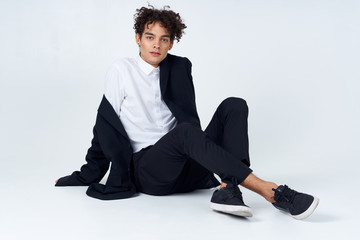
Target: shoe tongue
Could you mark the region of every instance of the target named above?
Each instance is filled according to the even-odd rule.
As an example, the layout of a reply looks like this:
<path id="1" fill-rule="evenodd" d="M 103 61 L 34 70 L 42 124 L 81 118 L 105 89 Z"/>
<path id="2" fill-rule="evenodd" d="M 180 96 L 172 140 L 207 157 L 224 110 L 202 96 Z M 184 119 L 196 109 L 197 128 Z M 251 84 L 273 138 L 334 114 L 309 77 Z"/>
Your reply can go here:
<path id="1" fill-rule="evenodd" d="M 279 192 L 283 192 L 285 188 L 285 186 L 281 185 L 280 186 L 279 185 L 277 189 L 275 189 L 275 193 L 277 190 Z"/>
<path id="2" fill-rule="evenodd" d="M 273 189 L 274 193 L 275 191 L 274 196 L 274 200 L 277 201 L 282 194 L 285 188 L 283 185 L 279 185 L 277 189 Z"/>

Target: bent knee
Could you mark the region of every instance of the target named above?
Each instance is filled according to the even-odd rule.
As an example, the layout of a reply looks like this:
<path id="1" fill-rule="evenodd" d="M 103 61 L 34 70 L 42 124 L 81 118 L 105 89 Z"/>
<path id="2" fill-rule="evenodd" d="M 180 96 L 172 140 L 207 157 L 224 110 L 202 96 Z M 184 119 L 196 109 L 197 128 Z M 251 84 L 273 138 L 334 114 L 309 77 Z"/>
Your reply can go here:
<path id="1" fill-rule="evenodd" d="M 229 97 L 222 101 L 222 102 L 219 107 L 223 109 L 228 111 L 233 110 L 246 111 L 247 113 L 248 109 L 247 103 L 244 99 L 235 97 Z"/>

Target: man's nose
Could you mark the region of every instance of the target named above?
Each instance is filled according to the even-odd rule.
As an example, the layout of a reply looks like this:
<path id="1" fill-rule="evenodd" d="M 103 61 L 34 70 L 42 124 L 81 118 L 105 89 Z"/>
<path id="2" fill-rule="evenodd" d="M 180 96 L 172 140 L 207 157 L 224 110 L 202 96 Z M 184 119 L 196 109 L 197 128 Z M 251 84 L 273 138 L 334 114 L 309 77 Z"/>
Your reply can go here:
<path id="1" fill-rule="evenodd" d="M 154 47 L 155 49 L 159 49 L 160 47 L 160 40 L 158 40 L 154 42 Z"/>

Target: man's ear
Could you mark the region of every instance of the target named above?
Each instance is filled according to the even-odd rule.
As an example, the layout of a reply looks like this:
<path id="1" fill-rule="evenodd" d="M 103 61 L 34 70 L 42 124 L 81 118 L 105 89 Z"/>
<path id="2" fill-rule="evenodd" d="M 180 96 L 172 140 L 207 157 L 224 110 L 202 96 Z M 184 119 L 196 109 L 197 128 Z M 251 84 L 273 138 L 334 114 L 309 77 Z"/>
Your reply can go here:
<path id="1" fill-rule="evenodd" d="M 137 45 L 140 45 L 141 37 L 140 39 L 140 35 L 141 34 L 137 33 L 135 34 L 135 38 Z"/>
<path id="2" fill-rule="evenodd" d="M 169 48 L 169 50 L 171 50 L 173 46 L 174 42 L 174 41 L 175 40 L 171 41 Z"/>

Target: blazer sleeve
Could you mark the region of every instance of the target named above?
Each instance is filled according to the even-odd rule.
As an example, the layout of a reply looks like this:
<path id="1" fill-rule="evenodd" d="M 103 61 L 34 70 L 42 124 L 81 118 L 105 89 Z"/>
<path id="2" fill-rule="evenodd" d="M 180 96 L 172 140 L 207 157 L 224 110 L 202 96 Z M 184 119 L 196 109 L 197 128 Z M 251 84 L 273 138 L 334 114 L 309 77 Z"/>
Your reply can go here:
<path id="1" fill-rule="evenodd" d="M 109 167 L 110 162 L 105 156 L 99 143 L 98 134 L 95 126 L 93 129 L 93 138 L 91 142 L 91 146 L 88 150 L 85 158 L 87 163 L 82 166 L 80 171 L 74 171 L 71 175 L 65 176 L 59 179 L 55 186 L 89 186 L 90 184 L 99 182 L 103 178 L 107 171 Z"/>

